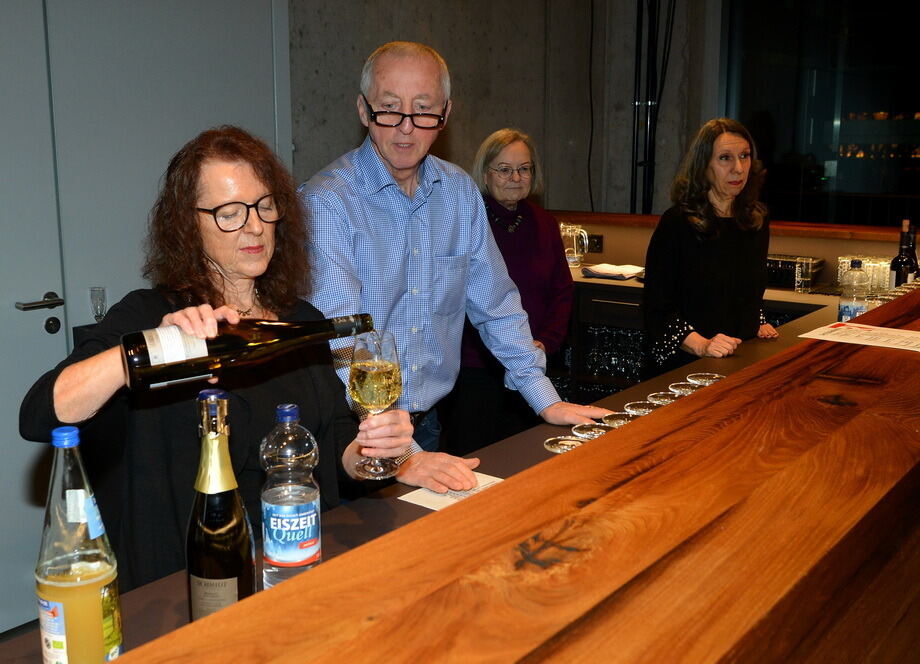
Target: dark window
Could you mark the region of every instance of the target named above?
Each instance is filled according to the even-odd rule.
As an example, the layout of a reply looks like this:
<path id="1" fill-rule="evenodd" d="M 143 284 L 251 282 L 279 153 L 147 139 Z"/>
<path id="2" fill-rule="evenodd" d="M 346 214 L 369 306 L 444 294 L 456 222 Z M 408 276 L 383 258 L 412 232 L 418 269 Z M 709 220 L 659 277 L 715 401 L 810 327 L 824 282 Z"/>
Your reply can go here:
<path id="1" fill-rule="evenodd" d="M 741 120 L 751 131 L 768 172 L 763 198 L 773 219 L 844 224 L 893 225 L 908 216 L 920 221 L 920 87 L 917 83 L 917 34 L 912 12 L 905 11 L 914 3 L 831 0 L 814 2 L 729 0 L 729 51 L 728 86 L 729 114 Z"/>

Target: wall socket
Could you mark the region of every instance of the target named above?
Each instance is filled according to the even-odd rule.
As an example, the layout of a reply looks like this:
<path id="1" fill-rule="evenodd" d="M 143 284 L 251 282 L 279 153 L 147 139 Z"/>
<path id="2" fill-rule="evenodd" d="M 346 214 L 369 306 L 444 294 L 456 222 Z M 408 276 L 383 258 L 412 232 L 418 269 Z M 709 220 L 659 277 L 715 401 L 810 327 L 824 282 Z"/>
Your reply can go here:
<path id="1" fill-rule="evenodd" d="M 599 234 L 588 234 L 588 244 L 587 251 L 590 253 L 603 253 L 603 235 Z"/>

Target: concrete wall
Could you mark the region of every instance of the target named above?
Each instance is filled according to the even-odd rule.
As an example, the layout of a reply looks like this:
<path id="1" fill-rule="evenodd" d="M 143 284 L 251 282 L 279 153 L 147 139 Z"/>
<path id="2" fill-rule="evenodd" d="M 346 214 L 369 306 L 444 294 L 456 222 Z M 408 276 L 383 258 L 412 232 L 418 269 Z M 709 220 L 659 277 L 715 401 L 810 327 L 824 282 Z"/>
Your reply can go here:
<path id="1" fill-rule="evenodd" d="M 295 178 L 303 180 L 362 140 L 364 134 L 355 110 L 360 70 L 366 56 L 380 44 L 395 39 L 423 41 L 438 49 L 449 63 L 453 85 L 453 112 L 445 130 L 431 151 L 468 169 L 478 145 L 491 131 L 513 125 L 533 135 L 543 155 L 547 185 L 543 204 L 559 209 L 592 210 L 620 212 L 629 211 L 635 29 L 635 0 L 508 0 L 497 4 L 488 0 L 395 0 L 386 4 L 365 0 L 337 3 L 314 0 L 290 0 L 292 98 Z M 721 0 L 691 0 L 678 3 L 669 68 L 659 119 L 655 206 L 652 212 L 659 213 L 666 209 L 669 185 L 690 136 L 715 104 L 712 95 L 703 99 L 701 82 L 713 77 L 704 73 L 719 62 L 703 56 L 712 50 L 704 35 L 714 16 L 720 16 Z"/>

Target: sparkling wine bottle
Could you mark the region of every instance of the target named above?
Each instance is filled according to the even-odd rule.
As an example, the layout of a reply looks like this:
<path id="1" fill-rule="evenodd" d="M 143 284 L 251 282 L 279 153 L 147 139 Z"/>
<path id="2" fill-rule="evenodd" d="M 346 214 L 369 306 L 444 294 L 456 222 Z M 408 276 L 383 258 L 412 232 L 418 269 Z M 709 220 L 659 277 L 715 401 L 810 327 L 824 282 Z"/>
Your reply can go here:
<path id="1" fill-rule="evenodd" d="M 245 319 L 234 325 L 219 323 L 217 336 L 211 339 L 202 339 L 184 334 L 178 326 L 169 326 L 125 334 L 121 339 L 122 358 L 131 389 L 153 389 L 183 382 L 208 379 L 228 369 L 256 364 L 303 345 L 317 343 L 344 336 L 352 336 L 373 329 L 373 320 L 367 313 L 315 321 L 295 322 Z"/>
<path id="2" fill-rule="evenodd" d="M 201 419 L 200 429 L 202 445 L 198 474 L 195 483 L 195 496 L 187 532 L 187 568 L 192 620 L 197 620 L 254 593 L 256 588 L 254 541 L 251 524 L 239 493 L 229 454 L 228 397 L 224 390 L 208 389 L 199 392 L 198 401 Z"/>

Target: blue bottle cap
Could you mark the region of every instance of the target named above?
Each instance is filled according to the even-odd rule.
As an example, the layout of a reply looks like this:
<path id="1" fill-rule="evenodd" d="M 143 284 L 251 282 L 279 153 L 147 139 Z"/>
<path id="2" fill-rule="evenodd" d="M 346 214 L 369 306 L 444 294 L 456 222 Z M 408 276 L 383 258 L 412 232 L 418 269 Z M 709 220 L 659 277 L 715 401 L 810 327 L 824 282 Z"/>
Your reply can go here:
<path id="1" fill-rule="evenodd" d="M 216 388 L 208 388 L 200 391 L 197 397 L 198 401 L 206 401 L 211 398 L 220 399 L 228 399 L 228 394 L 225 390 Z"/>
<path id="2" fill-rule="evenodd" d="M 74 426 L 62 426 L 52 430 L 52 446 L 60 448 L 65 448 L 76 447 L 80 441 L 78 428 Z"/>
<path id="3" fill-rule="evenodd" d="M 299 408 L 297 404 L 287 403 L 289 404 L 279 404 L 276 409 L 276 422 L 285 423 L 299 421 Z"/>

